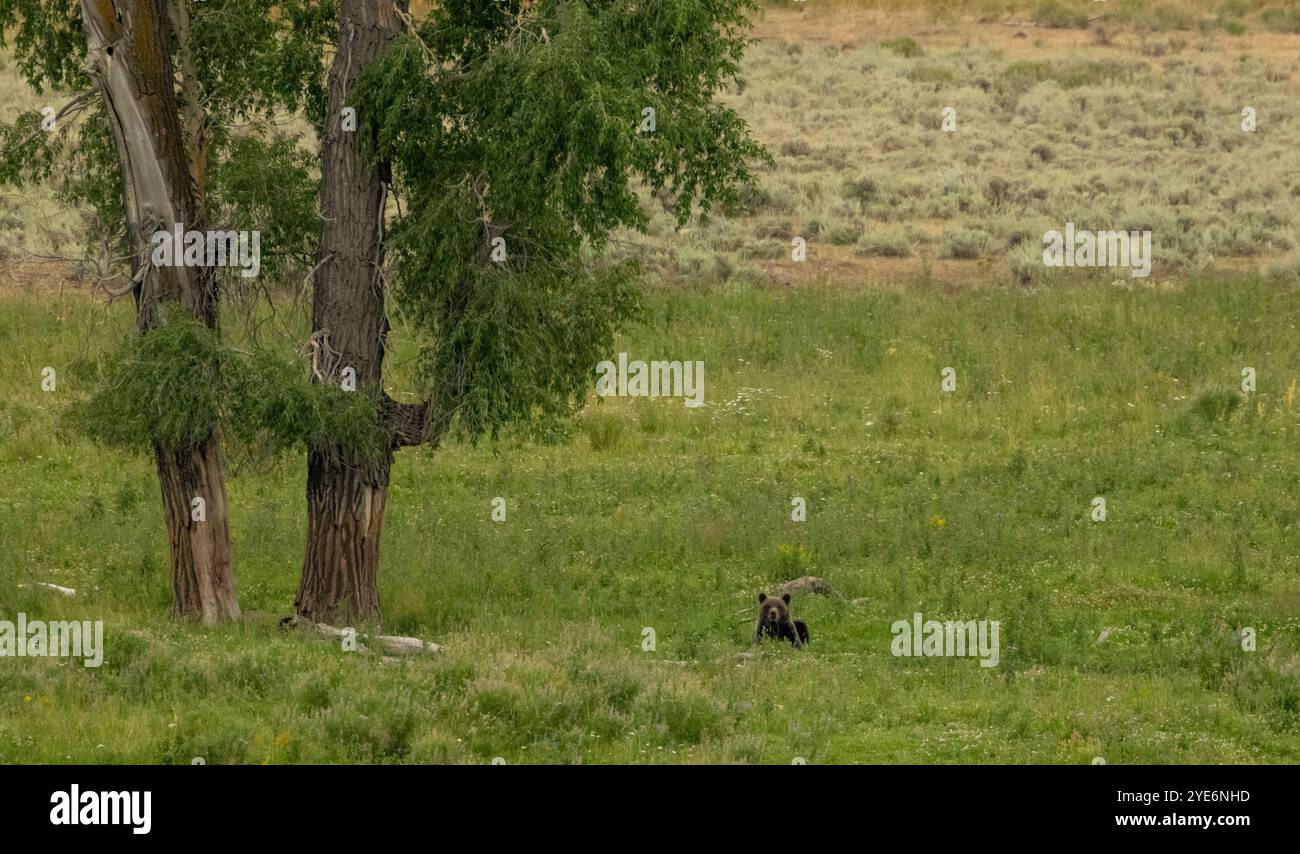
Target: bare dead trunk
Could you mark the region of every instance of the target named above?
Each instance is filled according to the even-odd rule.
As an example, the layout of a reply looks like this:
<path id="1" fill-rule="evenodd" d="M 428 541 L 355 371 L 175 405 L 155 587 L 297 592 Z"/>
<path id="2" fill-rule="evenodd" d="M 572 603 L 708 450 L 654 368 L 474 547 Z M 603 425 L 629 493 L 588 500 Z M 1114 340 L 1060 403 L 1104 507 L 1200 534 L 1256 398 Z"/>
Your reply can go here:
<path id="1" fill-rule="evenodd" d="M 338 48 L 329 73 L 327 123 L 321 142 L 321 224 L 313 304 L 313 340 L 317 349 L 316 381 L 340 384 L 346 370 L 354 371 L 356 393 L 369 395 L 383 413 L 388 412 L 382 384 L 382 370 L 388 323 L 382 272 L 384 217 L 390 175 L 386 163 L 371 168 L 359 153 L 354 132 L 343 130 L 341 118 L 347 95 L 363 71 L 399 33 L 406 3 L 395 4 L 386 0 L 341 0 Z M 315 622 L 378 622 L 380 618 L 378 579 L 380 541 L 392 456 L 386 452 L 380 460 L 359 460 L 333 443 L 323 442 L 310 446 L 307 489 L 308 523 L 306 552 L 295 608 L 298 614 Z"/>
<path id="2" fill-rule="evenodd" d="M 134 255 L 132 270 L 137 280 L 136 299 L 140 334 L 147 334 L 162 321 L 160 304 L 173 302 L 210 327 L 216 323 L 217 289 L 214 270 L 203 268 L 154 268 L 145 263 L 150 234 L 182 222 L 185 229 L 204 229 L 202 202 L 195 185 L 181 129 L 168 43 L 166 0 L 82 0 L 83 25 L 87 36 L 86 69 L 98 86 L 118 153 L 130 241 Z M 214 426 L 200 441 L 156 444 L 155 457 L 170 542 L 174 613 L 211 623 L 240 617 L 229 544 L 228 511 L 219 439 Z"/>

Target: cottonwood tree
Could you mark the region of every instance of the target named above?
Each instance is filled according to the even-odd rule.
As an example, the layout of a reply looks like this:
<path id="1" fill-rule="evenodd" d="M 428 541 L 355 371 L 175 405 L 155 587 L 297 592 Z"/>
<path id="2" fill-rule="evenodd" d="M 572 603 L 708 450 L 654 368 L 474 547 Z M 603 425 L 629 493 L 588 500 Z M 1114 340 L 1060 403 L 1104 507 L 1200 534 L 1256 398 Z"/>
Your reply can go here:
<path id="1" fill-rule="evenodd" d="M 211 623 L 240 617 L 234 579 L 219 421 L 220 357 L 210 335 L 217 326 L 221 285 L 216 268 L 155 266 L 150 261 L 150 237 L 156 230 L 203 230 L 219 216 L 225 225 L 267 229 L 279 239 L 281 260 L 308 253 L 301 245 L 314 223 L 310 194 L 300 190 L 311 176 L 295 156 L 293 144 L 265 123 L 280 111 L 303 108 L 321 115 L 320 58 L 334 12 L 332 4 L 301 2 L 143 0 L 0 0 L 0 44 L 12 37 L 21 74 L 39 93 L 47 87 L 79 93 L 55 114 L 54 127 L 41 127 L 41 113 L 29 113 L 0 128 L 0 181 L 16 184 L 53 180 L 65 199 L 83 202 L 94 212 L 88 234 L 110 248 L 108 267 L 123 267 L 114 295 L 133 295 L 140 341 L 128 351 L 135 362 L 118 372 L 119 384 L 102 390 L 95 412 L 104 418 L 95 425 L 104 436 L 150 446 L 156 465 L 170 545 L 174 612 Z M 257 184 L 272 178 L 263 171 L 250 181 L 248 167 L 282 169 L 270 194 Z"/>
<path id="2" fill-rule="evenodd" d="M 0 181 L 49 180 L 97 213 L 87 232 L 116 248 L 137 303 L 139 343 L 88 410 L 107 438 L 150 442 L 157 462 L 171 540 L 176 611 L 212 621 L 236 616 L 219 441 L 224 420 L 308 448 L 308 542 L 295 610 L 315 620 L 378 621 L 379 546 L 393 454 L 400 447 L 437 441 L 452 428 L 475 438 L 514 422 L 561 418 L 585 402 L 595 365 L 637 306 L 634 266 L 603 259 L 612 230 L 647 226 L 637 190 L 644 188 L 677 211 L 679 224 L 728 200 L 749 178 L 747 161 L 763 156 L 736 115 L 713 98 L 736 77 L 752 0 L 448 0 L 413 18 L 403 0 L 295 0 L 0 0 L 0 28 L 13 33 L 21 72 L 33 86 L 80 92 L 59 115 L 84 114 L 75 132 L 40 133 L 38 112 L 0 128 Z M 274 369 L 267 385 L 230 380 L 229 353 L 216 333 L 223 279 L 205 268 L 158 269 L 147 263 L 146 236 L 169 219 L 193 230 L 220 219 L 224 227 L 261 227 L 273 251 L 313 269 L 311 375 L 324 389 L 352 388 L 346 397 L 297 394 Z M 382 386 L 390 285 L 393 297 L 422 339 L 423 393 L 416 403 L 398 403 Z M 319 192 L 303 191 L 308 175 L 294 140 L 275 130 L 273 118 L 303 110 L 320 139 Z M 207 499 L 207 527 L 192 525 L 188 510 L 194 496 Z"/>
<path id="3" fill-rule="evenodd" d="M 200 195 L 204 174 L 204 153 L 197 141 L 204 131 L 193 119 L 184 137 L 168 42 L 167 10 L 161 0 L 116 3 L 82 0 L 87 45 L 84 67 L 98 89 L 118 156 L 129 245 L 137 251 L 132 253 L 132 280 L 141 334 L 147 335 L 161 323 L 163 302 L 178 304 L 185 313 L 209 328 L 216 324 L 218 295 L 213 267 L 154 267 L 144 255 L 153 232 L 181 223 L 183 228 L 203 230 L 206 219 Z M 192 435 L 154 442 L 154 453 L 171 547 L 174 608 L 182 614 L 199 614 L 205 623 L 240 617 L 229 544 L 228 511 L 222 456 L 216 425 L 208 423 Z M 192 79 L 184 76 L 182 85 L 192 85 Z"/>
<path id="4" fill-rule="evenodd" d="M 741 120 L 714 97 L 735 79 L 746 39 L 751 0 L 444 0 L 414 19 L 403 1 L 340 0 L 337 47 L 328 78 L 328 109 L 321 145 L 321 225 L 314 280 L 312 339 L 320 381 L 338 386 L 355 376 L 356 392 L 374 402 L 381 451 L 367 454 L 326 436 L 310 442 L 308 466 L 308 542 L 295 608 L 303 617 L 326 622 L 379 620 L 379 545 L 395 449 L 437 441 L 451 428 L 473 437 L 496 433 L 507 423 L 561 417 L 584 403 L 598 362 L 637 306 L 634 266 L 602 260 L 613 229 L 646 227 L 639 186 L 675 206 L 680 225 L 734 195 L 750 179 L 747 163 L 763 155 Z M 420 335 L 423 394 L 417 403 L 397 402 L 384 391 L 383 369 L 389 324 L 385 299 L 390 286 L 398 306 Z"/>

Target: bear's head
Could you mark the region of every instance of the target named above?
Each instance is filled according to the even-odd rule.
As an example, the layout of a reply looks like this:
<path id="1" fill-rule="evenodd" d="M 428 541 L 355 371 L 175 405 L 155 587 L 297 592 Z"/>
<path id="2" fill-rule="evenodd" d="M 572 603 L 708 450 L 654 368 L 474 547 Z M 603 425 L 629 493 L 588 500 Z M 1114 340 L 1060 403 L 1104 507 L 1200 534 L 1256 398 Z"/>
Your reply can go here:
<path id="1" fill-rule="evenodd" d="M 768 625 L 775 626 L 783 625 L 788 621 L 789 613 L 788 605 L 791 597 L 788 593 L 780 597 L 770 597 L 763 593 L 759 593 L 760 607 L 760 621 Z"/>

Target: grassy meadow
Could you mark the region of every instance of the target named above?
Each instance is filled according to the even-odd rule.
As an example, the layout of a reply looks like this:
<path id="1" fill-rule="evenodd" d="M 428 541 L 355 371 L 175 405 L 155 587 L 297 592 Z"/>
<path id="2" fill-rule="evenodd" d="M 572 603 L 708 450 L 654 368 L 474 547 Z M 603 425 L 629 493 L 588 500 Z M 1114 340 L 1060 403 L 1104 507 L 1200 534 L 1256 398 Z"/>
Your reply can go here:
<path id="1" fill-rule="evenodd" d="M 0 670 L 0 761 L 169 762 L 506 761 L 891 762 L 1240 762 L 1300 760 L 1300 553 L 1296 538 L 1300 364 L 1296 290 L 1245 280 L 1190 283 L 1176 291 L 1091 284 L 1047 290 L 990 287 L 950 293 L 935 285 L 844 294 L 820 287 L 782 296 L 746 287 L 655 293 L 645 327 L 623 343 L 630 352 L 691 353 L 707 362 L 706 407 L 691 411 L 673 399 L 595 404 L 567 436 L 402 454 L 394 471 L 381 578 L 387 630 L 436 640 L 449 648 L 439 656 L 407 661 L 352 654 L 276 630 L 293 599 L 304 528 L 302 460 L 242 471 L 231 482 L 236 560 L 246 625 L 207 631 L 170 622 L 165 546 L 151 464 L 58 435 L 57 396 L 39 391 L 39 366 L 51 361 L 71 389 L 90 367 L 80 354 L 91 309 L 82 299 L 8 298 L 0 327 L 3 416 L 0 599 L 6 614 L 106 620 L 106 663 L 96 670 L 63 659 L 8 659 Z M 971 660 L 892 657 L 889 624 L 918 610 L 935 619 L 1000 619 L 1003 655 L 993 670 Z M 795 597 L 794 614 L 810 623 L 814 644 L 804 652 L 769 644 L 743 662 L 757 591 L 810 572 L 828 580 L 835 595 Z M 1246 397 L 1236 390 L 1243 365 L 1257 369 L 1259 391 Z M 1242 652 L 1232 634 L 1245 625 L 1258 630 L 1258 650 Z M 77 588 L 75 600 L 18 584 L 37 581 Z M 957 367 L 957 391 L 939 392 L 943 366 Z M 790 522 L 791 497 L 807 499 L 807 522 Z M 507 499 L 507 521 L 490 522 L 490 500 Z M 1091 522 L 1090 501 L 1105 496 L 1108 520 Z M 655 629 L 657 649 L 642 651 L 643 628 Z"/>
<path id="2" fill-rule="evenodd" d="M 57 658 L 0 658 L 0 763 L 490 763 L 975 763 L 1300 763 L 1300 175 L 1295 172 L 1300 41 L 1276 3 L 1114 4 L 1113 19 L 1078 25 L 1095 3 L 932 3 L 905 13 L 892 3 L 772 4 L 757 22 L 742 86 L 727 95 L 774 157 L 743 205 L 676 234 L 660 208 L 647 236 L 623 235 L 616 251 L 646 260 L 646 314 L 609 355 L 706 362 L 705 406 L 691 410 L 679 398 L 596 400 L 565 430 L 400 452 L 392 474 L 380 579 L 385 631 L 443 643 L 442 653 L 405 659 L 349 652 L 276 626 L 292 609 L 305 536 L 305 460 L 229 452 L 231 527 L 244 623 L 210 630 L 171 620 L 166 537 L 151 459 L 93 445 L 63 426 L 64 409 L 93 383 L 105 352 L 132 329 L 129 304 L 104 305 L 82 267 L 48 259 L 75 251 L 76 218 L 40 192 L 0 195 L 0 619 L 104 620 L 104 665 Z M 1151 228 L 1157 250 L 1152 278 L 1043 268 L 1040 236 L 1070 220 L 1081 228 Z M 890 624 L 918 612 L 927 619 L 1000 621 L 1000 659 L 893 657 Z M 747 657 L 759 592 L 809 573 L 827 580 L 832 595 L 796 595 L 791 610 L 813 633 L 807 650 L 769 642 Z M 415 346 L 394 316 L 393 395 L 408 391 Z M 301 341 L 307 327 L 288 285 L 278 324 Z M 1241 132 L 1242 106 L 1258 109 L 1259 131 Z M 794 236 L 808 239 L 808 262 L 790 260 Z M 940 130 L 942 107 L 956 107 L 957 133 Z M 57 368 L 57 392 L 41 391 L 43 367 Z M 35 586 L 43 581 L 77 589 L 74 599 Z M 806 499 L 807 521 L 791 521 L 793 498 Z M 507 520 L 491 521 L 493 498 L 505 498 Z M 230 311 L 227 334 L 242 335 L 242 313 Z M 1242 392 L 1243 368 L 1255 369 L 1256 390 Z M 956 390 L 941 391 L 943 369 L 955 370 Z M 19 87 L 0 67 L 0 91 Z"/>

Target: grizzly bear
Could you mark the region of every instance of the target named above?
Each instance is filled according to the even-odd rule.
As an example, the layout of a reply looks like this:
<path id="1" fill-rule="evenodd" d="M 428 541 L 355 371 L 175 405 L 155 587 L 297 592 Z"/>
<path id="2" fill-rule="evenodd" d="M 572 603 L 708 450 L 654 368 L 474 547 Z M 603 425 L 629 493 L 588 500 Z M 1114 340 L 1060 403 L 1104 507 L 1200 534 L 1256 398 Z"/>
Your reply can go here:
<path id="1" fill-rule="evenodd" d="M 765 636 L 788 640 L 796 647 L 801 647 L 809 641 L 808 627 L 803 621 L 791 620 L 788 604 L 791 598 L 788 593 L 780 597 L 770 597 L 760 592 L 758 597 L 760 604 L 759 616 L 755 629 L 752 643 L 756 644 Z"/>

